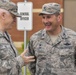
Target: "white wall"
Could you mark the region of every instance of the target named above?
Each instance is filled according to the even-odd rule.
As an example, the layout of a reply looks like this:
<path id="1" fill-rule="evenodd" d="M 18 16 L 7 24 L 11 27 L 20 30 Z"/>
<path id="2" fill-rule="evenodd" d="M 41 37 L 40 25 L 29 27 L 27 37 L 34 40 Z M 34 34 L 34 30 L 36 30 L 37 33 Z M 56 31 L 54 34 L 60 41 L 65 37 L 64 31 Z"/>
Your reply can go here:
<path id="1" fill-rule="evenodd" d="M 76 31 L 76 0 L 64 0 L 64 26 L 74 30 Z"/>

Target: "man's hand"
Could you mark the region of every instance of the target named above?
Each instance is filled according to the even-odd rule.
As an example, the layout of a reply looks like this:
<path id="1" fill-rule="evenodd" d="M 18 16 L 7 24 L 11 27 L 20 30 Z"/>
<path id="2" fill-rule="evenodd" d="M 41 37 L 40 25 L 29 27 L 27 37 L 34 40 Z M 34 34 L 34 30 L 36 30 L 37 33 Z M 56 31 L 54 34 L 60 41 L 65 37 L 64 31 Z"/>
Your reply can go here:
<path id="1" fill-rule="evenodd" d="M 27 64 L 31 62 L 34 62 L 35 61 L 34 56 L 25 56 L 25 55 L 27 51 L 28 50 L 24 50 L 24 52 L 20 55 L 23 59 L 26 65 Z"/>

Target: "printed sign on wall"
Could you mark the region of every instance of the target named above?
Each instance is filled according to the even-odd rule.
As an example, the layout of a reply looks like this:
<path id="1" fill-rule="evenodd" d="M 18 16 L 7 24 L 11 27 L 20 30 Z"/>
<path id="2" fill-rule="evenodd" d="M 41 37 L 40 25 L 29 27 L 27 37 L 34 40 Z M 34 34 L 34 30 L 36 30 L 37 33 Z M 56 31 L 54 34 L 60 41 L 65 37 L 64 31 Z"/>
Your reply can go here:
<path id="1" fill-rule="evenodd" d="M 33 11 L 32 13 L 33 9 L 33 3 L 31 2 L 18 2 L 17 4 L 18 8 L 18 12 L 21 17 L 18 17 L 17 20 L 17 29 L 20 30 L 32 30 L 32 25 L 33 15 Z"/>

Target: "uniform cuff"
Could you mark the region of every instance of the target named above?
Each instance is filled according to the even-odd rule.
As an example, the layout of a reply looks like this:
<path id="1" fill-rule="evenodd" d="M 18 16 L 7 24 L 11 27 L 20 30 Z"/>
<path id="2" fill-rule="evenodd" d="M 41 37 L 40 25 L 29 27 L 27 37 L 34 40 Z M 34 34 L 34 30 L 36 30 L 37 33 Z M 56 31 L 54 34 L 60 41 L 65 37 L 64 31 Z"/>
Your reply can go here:
<path id="1" fill-rule="evenodd" d="M 21 68 L 22 67 L 25 65 L 24 62 L 23 58 L 20 56 L 19 56 L 16 58 Z"/>

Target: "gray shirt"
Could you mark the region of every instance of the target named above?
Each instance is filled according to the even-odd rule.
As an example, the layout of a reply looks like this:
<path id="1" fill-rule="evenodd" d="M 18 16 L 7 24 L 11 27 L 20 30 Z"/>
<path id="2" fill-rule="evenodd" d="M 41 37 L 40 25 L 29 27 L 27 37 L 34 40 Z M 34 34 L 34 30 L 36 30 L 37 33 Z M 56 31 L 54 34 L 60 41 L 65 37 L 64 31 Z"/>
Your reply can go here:
<path id="1" fill-rule="evenodd" d="M 17 51 L 14 45 L 13 44 L 12 40 L 11 39 L 11 38 L 7 32 L 2 33 L 1 31 L 0 34 L 0 75 L 22 75 L 21 70 L 22 66 L 23 68 L 24 63 L 23 59 L 19 56 L 18 55 Z"/>
<path id="2" fill-rule="evenodd" d="M 29 64 L 29 68 L 31 73 L 31 75 L 76 75 L 76 32 L 73 31 L 69 29 L 62 27 L 62 31 L 55 42 L 56 43 L 52 43 L 51 39 L 48 34 L 47 34 L 45 29 L 39 31 L 32 35 L 32 38 L 31 36 L 30 41 L 28 45 L 28 55 L 34 55 L 36 59 L 36 61 L 32 63 Z"/>

